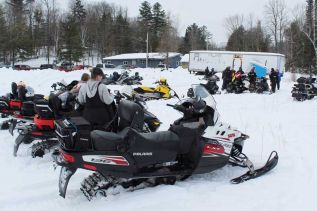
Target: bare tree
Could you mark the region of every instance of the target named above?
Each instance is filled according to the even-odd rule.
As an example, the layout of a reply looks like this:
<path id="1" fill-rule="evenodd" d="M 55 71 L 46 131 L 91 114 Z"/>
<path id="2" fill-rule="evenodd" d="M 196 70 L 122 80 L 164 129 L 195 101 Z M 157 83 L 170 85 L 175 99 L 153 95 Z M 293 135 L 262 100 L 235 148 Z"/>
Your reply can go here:
<path id="1" fill-rule="evenodd" d="M 288 16 L 286 4 L 284 0 L 269 0 L 267 4 L 265 6 L 265 11 L 267 22 L 267 26 L 270 32 L 274 39 L 274 44 L 275 50 L 276 52 L 280 52 L 281 48 L 280 50 L 279 44 L 282 43 L 284 37 L 284 33 L 287 26 L 287 16 Z"/>
<path id="2" fill-rule="evenodd" d="M 177 27 L 174 27 L 173 23 L 171 20 L 170 15 L 168 15 L 167 19 L 167 23 L 164 30 L 162 35 L 161 38 L 159 46 L 159 51 L 163 53 L 166 53 L 166 58 L 165 56 L 166 62 L 165 61 L 167 70 L 169 67 L 169 52 L 174 52 L 178 50 L 179 44 L 179 40 L 178 36 Z"/>
<path id="3" fill-rule="evenodd" d="M 231 16 L 230 16 L 225 19 L 224 26 L 227 32 L 228 36 L 229 36 L 241 26 L 244 24 L 244 16 L 242 15 L 237 15 L 239 14 Z"/>

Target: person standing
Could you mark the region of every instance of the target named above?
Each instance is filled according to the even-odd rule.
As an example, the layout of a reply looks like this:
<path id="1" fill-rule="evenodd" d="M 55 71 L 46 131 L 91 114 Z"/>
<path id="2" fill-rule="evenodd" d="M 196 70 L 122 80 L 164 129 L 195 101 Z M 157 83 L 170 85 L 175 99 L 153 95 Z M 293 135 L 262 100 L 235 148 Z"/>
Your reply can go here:
<path id="1" fill-rule="evenodd" d="M 250 84 L 251 85 L 255 86 L 256 82 L 256 80 L 257 76 L 255 71 L 255 67 L 254 66 L 248 74 L 248 76 Z"/>
<path id="2" fill-rule="evenodd" d="M 269 76 L 271 83 L 271 92 L 274 93 L 275 93 L 278 80 L 278 74 L 274 69 L 273 67 L 271 70 L 271 72 Z"/>
<path id="3" fill-rule="evenodd" d="M 228 67 L 223 71 L 222 76 L 223 81 L 222 90 L 223 90 L 227 89 L 228 84 L 232 81 L 232 73 L 230 69 L 230 67 Z"/>
<path id="4" fill-rule="evenodd" d="M 277 83 L 277 89 L 280 90 L 280 86 L 281 78 L 283 77 L 283 73 L 281 72 L 277 69 L 278 78 Z"/>

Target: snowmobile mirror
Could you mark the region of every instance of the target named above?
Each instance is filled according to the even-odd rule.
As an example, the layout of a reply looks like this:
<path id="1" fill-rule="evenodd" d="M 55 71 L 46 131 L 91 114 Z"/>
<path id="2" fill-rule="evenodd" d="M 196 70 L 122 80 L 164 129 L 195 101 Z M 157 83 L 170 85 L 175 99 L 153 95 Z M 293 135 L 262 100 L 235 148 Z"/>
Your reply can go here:
<path id="1" fill-rule="evenodd" d="M 193 88 L 189 88 L 187 94 L 188 97 L 193 98 L 194 96 L 194 92 Z"/>

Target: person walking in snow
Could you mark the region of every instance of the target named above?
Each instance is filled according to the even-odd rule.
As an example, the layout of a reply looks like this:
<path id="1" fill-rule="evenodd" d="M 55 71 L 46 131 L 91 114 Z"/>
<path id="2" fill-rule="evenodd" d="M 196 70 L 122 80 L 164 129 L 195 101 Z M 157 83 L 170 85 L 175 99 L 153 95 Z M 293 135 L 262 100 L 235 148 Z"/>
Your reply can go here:
<path id="1" fill-rule="evenodd" d="M 274 69 L 273 67 L 271 70 L 271 72 L 269 76 L 271 83 L 271 92 L 274 93 L 275 93 L 278 80 L 278 74 Z"/>

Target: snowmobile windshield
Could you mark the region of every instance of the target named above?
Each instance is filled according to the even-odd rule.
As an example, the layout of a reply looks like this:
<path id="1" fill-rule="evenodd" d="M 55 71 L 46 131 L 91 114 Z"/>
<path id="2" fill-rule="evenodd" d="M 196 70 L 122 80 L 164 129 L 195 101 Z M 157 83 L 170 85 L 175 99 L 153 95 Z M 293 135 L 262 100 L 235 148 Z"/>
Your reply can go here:
<path id="1" fill-rule="evenodd" d="M 196 98 L 196 101 L 203 100 L 207 103 L 206 104 L 214 110 L 214 115 L 213 119 L 215 124 L 218 120 L 220 115 L 219 114 L 217 110 L 216 105 L 217 105 L 215 100 L 212 95 L 208 92 L 204 86 L 200 85 L 192 85 L 192 87 L 194 94 L 194 98 Z"/>

